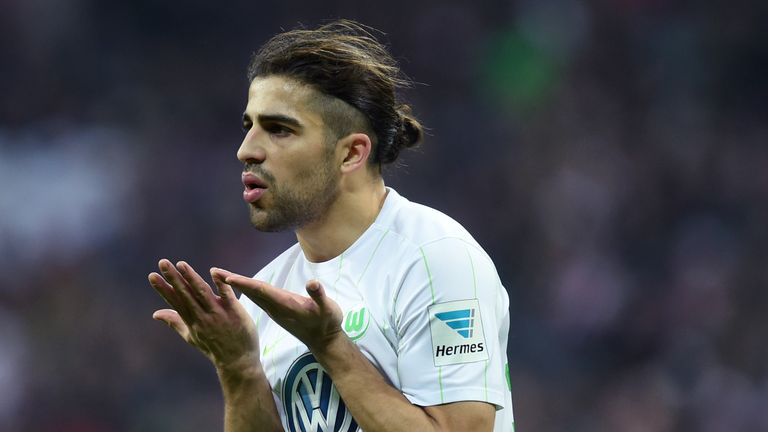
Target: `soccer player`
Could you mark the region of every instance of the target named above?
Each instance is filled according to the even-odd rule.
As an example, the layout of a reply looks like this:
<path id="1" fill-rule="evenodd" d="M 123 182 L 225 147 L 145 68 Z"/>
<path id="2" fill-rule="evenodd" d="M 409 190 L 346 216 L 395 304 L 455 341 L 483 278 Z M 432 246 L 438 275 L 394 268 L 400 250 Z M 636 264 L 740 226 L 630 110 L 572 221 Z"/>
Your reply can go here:
<path id="1" fill-rule="evenodd" d="M 514 428 L 506 355 L 509 322 L 508 298 L 491 259 L 465 229 L 442 212 L 411 202 L 383 184 L 381 166 L 395 161 L 402 149 L 420 143 L 423 131 L 407 105 L 399 104 L 395 91 L 405 83 L 388 51 L 363 27 L 351 21 L 339 21 L 314 29 L 299 29 L 276 35 L 256 53 L 249 68 L 250 84 L 243 122 L 246 134 L 236 156 L 243 164 L 244 196 L 253 226 L 262 231 L 294 230 L 298 241 L 251 278 L 213 267 L 210 272 L 216 292 L 186 262 L 159 261 L 159 273 L 150 273 L 149 282 L 172 308 L 155 311 L 153 318 L 165 322 L 212 361 L 218 374 L 225 401 L 225 430 L 230 431 L 510 431 Z M 238 301 L 233 288 L 244 293 Z M 442 187 L 452 187 L 448 177 Z"/>

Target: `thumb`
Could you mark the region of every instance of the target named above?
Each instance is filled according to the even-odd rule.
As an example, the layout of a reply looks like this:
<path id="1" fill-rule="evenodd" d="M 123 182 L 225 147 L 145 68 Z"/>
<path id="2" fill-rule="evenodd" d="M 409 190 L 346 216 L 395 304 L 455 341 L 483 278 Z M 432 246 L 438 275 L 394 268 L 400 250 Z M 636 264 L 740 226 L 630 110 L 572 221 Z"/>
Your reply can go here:
<path id="1" fill-rule="evenodd" d="M 174 309 L 161 309 L 153 313 L 152 318 L 165 323 L 179 334 L 185 341 L 188 339 L 189 329 L 180 316 Z"/>
<path id="2" fill-rule="evenodd" d="M 309 295 L 316 304 L 322 308 L 327 308 L 329 300 L 321 283 L 317 280 L 309 280 L 306 285 L 306 290 Z"/>

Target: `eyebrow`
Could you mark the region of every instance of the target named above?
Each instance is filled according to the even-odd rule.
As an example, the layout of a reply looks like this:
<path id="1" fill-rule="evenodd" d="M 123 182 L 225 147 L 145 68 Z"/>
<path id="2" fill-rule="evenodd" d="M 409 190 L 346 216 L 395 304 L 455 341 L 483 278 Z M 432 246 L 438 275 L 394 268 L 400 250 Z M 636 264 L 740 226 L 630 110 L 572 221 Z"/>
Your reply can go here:
<path id="1" fill-rule="evenodd" d="M 303 128 L 302 124 L 296 119 L 292 117 L 286 115 L 278 114 L 261 114 L 257 116 L 258 123 L 281 123 L 289 125 L 295 128 L 299 129 Z M 243 113 L 243 122 L 246 123 L 252 122 L 250 117 L 247 113 Z"/>

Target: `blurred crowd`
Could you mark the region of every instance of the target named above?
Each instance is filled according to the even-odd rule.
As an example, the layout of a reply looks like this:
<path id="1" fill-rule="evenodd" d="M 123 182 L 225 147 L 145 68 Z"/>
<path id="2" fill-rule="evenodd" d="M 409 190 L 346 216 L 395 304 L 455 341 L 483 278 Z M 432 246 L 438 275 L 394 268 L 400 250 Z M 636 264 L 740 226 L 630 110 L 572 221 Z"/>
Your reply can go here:
<path id="1" fill-rule="evenodd" d="M 222 403 L 214 371 L 205 359 L 150 315 L 164 305 L 145 280 L 160 258 L 183 259 L 202 270 L 214 265 L 251 275 L 295 240 L 291 233 L 263 234 L 250 228 L 241 198 L 240 165 L 235 158 L 247 85 L 245 71 L 251 52 L 278 30 L 340 17 L 357 19 L 378 29 L 415 85 L 403 94 L 430 132 L 423 146 L 386 171 L 387 182 L 405 196 L 444 211 L 466 226 L 494 259 L 511 299 L 510 367 L 517 432 L 768 431 L 768 47 L 766 3 L 757 1 L 707 2 L 696 4 L 655 0 L 422 2 L 391 2 L 369 7 L 350 1 L 265 4 L 238 2 L 0 0 L 0 399 L 0 430 L 49 432 L 156 431 L 220 431 Z"/>

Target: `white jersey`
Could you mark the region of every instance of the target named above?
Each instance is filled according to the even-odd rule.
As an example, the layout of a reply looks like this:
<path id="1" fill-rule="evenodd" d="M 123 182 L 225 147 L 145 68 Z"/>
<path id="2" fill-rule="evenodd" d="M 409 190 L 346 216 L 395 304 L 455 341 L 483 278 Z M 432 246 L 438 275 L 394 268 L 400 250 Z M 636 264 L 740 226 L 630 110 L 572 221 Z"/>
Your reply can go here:
<path id="1" fill-rule="evenodd" d="M 344 314 L 343 329 L 387 380 L 415 405 L 428 406 L 460 401 L 485 401 L 497 407 L 494 431 L 514 431 L 513 414 L 506 353 L 509 324 L 508 297 L 490 258 L 465 229 L 451 218 L 433 209 L 411 202 L 390 188 L 377 220 L 349 248 L 336 258 L 320 263 L 308 262 L 298 244 L 288 249 L 258 273 L 255 278 L 304 296 L 307 280 L 316 279 L 322 283 L 328 295 L 339 304 Z M 245 296 L 240 300 L 256 322 L 262 350 L 261 360 L 285 428 L 289 431 L 355 431 L 360 430 L 337 393 L 330 378 L 304 345 L 281 327 Z"/>

